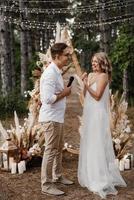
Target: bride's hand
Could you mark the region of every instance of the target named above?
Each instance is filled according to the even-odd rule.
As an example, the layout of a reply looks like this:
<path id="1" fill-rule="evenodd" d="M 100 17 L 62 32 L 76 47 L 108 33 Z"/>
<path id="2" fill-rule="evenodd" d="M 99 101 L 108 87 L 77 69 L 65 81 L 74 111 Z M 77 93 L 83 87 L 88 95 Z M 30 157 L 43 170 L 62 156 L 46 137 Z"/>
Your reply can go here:
<path id="1" fill-rule="evenodd" d="M 90 86 L 95 82 L 96 78 L 96 76 L 92 74 L 91 73 L 88 77 L 88 86 Z"/>
<path id="2" fill-rule="evenodd" d="M 87 73 L 85 72 L 84 72 L 81 77 L 82 81 L 84 81 L 84 79 L 88 77 Z"/>
<path id="3" fill-rule="evenodd" d="M 88 88 L 89 84 L 88 86 L 88 78 L 86 76 L 83 81 L 83 82 L 85 86 L 85 88 Z"/>

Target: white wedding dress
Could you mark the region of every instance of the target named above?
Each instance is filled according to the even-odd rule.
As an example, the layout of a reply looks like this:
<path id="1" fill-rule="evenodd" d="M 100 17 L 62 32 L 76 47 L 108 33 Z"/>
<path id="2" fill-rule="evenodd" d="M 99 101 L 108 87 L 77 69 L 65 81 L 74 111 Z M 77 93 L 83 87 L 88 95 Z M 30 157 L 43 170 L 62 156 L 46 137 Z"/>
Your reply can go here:
<path id="1" fill-rule="evenodd" d="M 121 176 L 118 168 L 115 163 L 115 158 L 110 130 L 109 111 L 109 85 L 108 83 L 101 98 L 98 102 L 87 92 L 85 97 L 83 114 L 82 125 L 80 129 L 81 138 L 80 143 L 80 153 L 79 157 L 78 176 L 78 181 L 82 187 L 87 187 L 91 191 L 98 194 L 103 198 L 106 198 L 106 195 L 111 194 L 117 195 L 117 191 L 114 186 L 126 186 L 125 182 Z M 96 90 L 96 82 L 91 85 L 92 90 Z"/>

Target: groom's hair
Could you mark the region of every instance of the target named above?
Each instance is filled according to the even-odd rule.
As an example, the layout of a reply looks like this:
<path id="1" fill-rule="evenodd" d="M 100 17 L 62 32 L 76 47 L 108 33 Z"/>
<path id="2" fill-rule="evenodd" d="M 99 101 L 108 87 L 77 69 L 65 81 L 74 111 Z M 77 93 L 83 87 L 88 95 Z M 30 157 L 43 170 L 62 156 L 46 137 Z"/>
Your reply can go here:
<path id="1" fill-rule="evenodd" d="M 56 57 L 56 55 L 61 55 L 63 53 L 64 49 L 66 49 L 68 46 L 64 43 L 56 43 L 51 47 L 50 52 L 51 50 L 51 55 L 52 59 L 55 59 Z"/>

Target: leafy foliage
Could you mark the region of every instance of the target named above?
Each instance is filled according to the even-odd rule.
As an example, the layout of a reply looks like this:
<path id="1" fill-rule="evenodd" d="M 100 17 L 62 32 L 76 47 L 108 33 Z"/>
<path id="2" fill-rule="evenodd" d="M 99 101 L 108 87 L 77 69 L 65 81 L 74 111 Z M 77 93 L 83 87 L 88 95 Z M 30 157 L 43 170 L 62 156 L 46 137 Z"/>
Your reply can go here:
<path id="1" fill-rule="evenodd" d="M 134 39 L 133 34 L 132 34 L 134 30 L 134 26 L 130 26 L 124 25 L 126 26 L 121 27 L 119 31 L 117 39 L 113 43 L 113 47 L 111 50 L 111 57 L 113 68 L 113 77 L 112 86 L 113 90 L 120 90 L 118 91 L 122 92 L 122 84 L 123 70 L 126 69 L 127 69 L 128 75 L 128 81 L 129 95 L 129 99 L 134 95 L 133 88 L 133 84 L 134 78 L 133 80 L 134 67 L 133 69 L 134 61 L 134 56 L 133 52 L 134 46 Z"/>
<path id="2" fill-rule="evenodd" d="M 119 34 L 116 40 L 113 45 L 112 54 L 112 63 L 115 65 L 119 65 L 119 67 L 123 72 L 123 69 L 128 68 L 131 64 L 132 61 L 134 61 L 134 57 L 132 53 L 132 49 L 134 48 L 134 39 L 133 35 L 129 34 L 132 32 L 129 32 L 130 30 L 128 26 L 124 26 L 126 27 L 123 27 L 119 30 Z"/>
<path id="3" fill-rule="evenodd" d="M 77 53 L 79 54 L 77 54 L 80 61 L 81 66 L 85 68 L 86 70 L 90 71 L 91 69 L 90 61 L 93 54 L 94 54 L 97 50 L 98 52 L 99 46 L 98 42 L 95 41 L 95 37 L 93 37 L 93 36 L 90 32 L 86 31 L 77 31 L 76 29 L 75 33 L 75 37 L 74 35 L 73 40 L 74 47 L 79 51 L 81 51 Z"/>
<path id="4" fill-rule="evenodd" d="M 3 119 L 7 117 L 9 117 L 13 115 L 14 110 L 18 111 L 16 112 L 20 114 L 21 114 L 21 115 L 26 113 L 27 111 L 27 103 L 25 99 L 23 99 L 25 98 L 21 96 L 14 93 L 15 94 L 11 93 L 8 96 L 4 97 L 1 96 L 0 99 L 0 105 L 1 113 L 0 117 Z"/>

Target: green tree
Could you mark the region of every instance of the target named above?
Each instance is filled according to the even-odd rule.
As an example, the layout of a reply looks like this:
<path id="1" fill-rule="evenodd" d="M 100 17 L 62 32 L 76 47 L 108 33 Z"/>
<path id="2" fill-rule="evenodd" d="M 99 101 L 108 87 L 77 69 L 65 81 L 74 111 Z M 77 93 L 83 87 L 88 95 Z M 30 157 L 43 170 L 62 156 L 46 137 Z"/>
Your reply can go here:
<path id="1" fill-rule="evenodd" d="M 133 76 L 134 71 L 133 67 L 134 63 L 134 57 L 133 53 L 134 45 L 134 39 L 132 34 L 134 30 L 134 25 L 133 27 L 130 23 L 130 26 L 126 25 L 120 28 L 117 39 L 116 40 L 113 44 L 113 47 L 111 51 L 111 58 L 113 66 L 113 80 L 112 85 L 114 90 L 118 89 L 119 88 L 121 92 L 123 89 L 123 83 L 122 85 L 124 72 L 125 73 L 127 73 L 127 75 L 126 79 L 128 79 L 127 82 L 128 98 L 130 99 L 133 95 L 133 89 L 132 87 L 134 79 Z"/>

